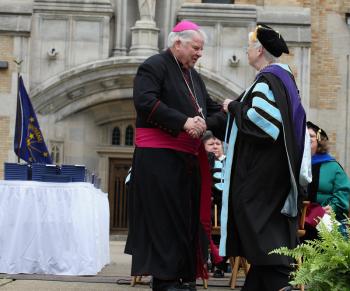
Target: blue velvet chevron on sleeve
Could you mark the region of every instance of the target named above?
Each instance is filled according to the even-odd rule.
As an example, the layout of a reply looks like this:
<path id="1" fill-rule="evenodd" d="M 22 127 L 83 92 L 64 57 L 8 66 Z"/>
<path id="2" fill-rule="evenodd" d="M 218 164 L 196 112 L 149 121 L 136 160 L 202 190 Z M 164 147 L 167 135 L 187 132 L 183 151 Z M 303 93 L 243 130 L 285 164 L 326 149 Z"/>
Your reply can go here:
<path id="1" fill-rule="evenodd" d="M 257 83 L 252 91 L 253 98 L 252 99 L 252 104 L 251 108 L 247 111 L 247 115 L 248 119 L 258 127 L 266 134 L 275 140 L 278 138 L 282 124 L 282 119 L 280 111 L 277 107 L 273 93 L 270 89 L 267 83 L 263 82 Z"/>

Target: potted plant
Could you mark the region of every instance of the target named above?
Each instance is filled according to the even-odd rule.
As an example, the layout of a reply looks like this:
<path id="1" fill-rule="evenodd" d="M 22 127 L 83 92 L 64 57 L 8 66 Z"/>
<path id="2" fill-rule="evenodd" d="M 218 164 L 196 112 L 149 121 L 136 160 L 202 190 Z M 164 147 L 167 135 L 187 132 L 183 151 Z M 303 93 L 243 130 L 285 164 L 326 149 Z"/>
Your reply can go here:
<path id="1" fill-rule="evenodd" d="M 282 247 L 274 250 L 270 253 L 289 256 L 295 259 L 297 262 L 302 261 L 292 274 L 292 279 L 290 283 L 293 285 L 306 285 L 309 290 L 316 291 L 350 291 L 350 239 L 346 237 L 340 232 L 334 213 L 331 218 L 333 228 L 330 229 L 321 221 L 318 228 L 319 232 L 319 239 L 306 241 L 293 249 Z M 348 217 L 347 221 L 349 226 L 350 221 Z"/>

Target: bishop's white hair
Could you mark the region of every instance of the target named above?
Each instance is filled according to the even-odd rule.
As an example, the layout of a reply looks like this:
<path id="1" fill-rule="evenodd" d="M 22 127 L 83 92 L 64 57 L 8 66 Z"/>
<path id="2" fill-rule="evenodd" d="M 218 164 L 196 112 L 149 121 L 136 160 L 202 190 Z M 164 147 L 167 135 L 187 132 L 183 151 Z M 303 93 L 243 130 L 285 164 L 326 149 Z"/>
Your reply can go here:
<path id="1" fill-rule="evenodd" d="M 187 30 L 179 32 L 170 32 L 170 34 L 168 36 L 168 48 L 169 48 L 173 47 L 176 41 L 179 40 L 182 42 L 188 42 L 192 40 L 195 34 L 195 33 L 199 33 L 202 36 L 204 43 L 205 44 L 207 40 L 207 36 L 203 30 L 199 29 L 200 30 Z"/>

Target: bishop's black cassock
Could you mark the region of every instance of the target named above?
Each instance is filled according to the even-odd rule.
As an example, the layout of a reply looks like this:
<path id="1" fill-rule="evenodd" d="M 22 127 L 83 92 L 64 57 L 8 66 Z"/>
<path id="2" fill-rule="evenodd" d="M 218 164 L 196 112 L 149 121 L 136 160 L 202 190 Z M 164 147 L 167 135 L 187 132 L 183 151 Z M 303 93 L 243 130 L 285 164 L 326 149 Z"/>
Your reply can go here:
<path id="1" fill-rule="evenodd" d="M 142 275 L 149 274 L 161 279 L 168 279 L 181 278 L 185 280 L 194 280 L 196 275 L 196 245 L 198 241 L 200 193 L 201 184 L 198 157 L 192 154 L 167 148 L 148 148 L 136 146 L 134 154 L 131 177 L 129 199 L 129 232 L 125 252 L 132 255 L 132 275 Z M 209 96 L 200 75 L 193 69 L 187 72 L 183 71 L 169 49 L 161 53 L 148 58 L 139 68 L 134 81 L 134 102 L 137 113 L 136 130 L 143 129 L 156 128 L 169 135 L 175 137 L 183 132 L 183 127 L 188 117 L 193 117 L 199 115 L 196 99 L 205 117 L 221 110 L 221 106 L 214 102 Z M 185 81 L 185 77 L 193 93 L 192 97 Z"/>

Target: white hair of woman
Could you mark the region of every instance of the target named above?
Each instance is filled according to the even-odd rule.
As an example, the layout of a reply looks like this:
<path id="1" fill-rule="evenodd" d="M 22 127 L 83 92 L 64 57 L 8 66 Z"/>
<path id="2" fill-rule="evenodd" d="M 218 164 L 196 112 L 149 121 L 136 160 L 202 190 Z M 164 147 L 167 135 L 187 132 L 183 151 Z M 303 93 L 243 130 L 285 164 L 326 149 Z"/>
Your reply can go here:
<path id="1" fill-rule="evenodd" d="M 248 37 L 250 42 L 254 48 L 259 48 L 264 46 L 259 42 L 259 40 L 258 39 L 254 40 L 254 36 L 255 32 L 250 32 Z M 274 56 L 265 49 L 263 51 L 263 55 L 268 63 L 276 63 L 278 60 L 278 58 Z"/>
<path id="2" fill-rule="evenodd" d="M 173 47 L 176 41 L 179 40 L 182 42 L 188 42 L 192 40 L 194 36 L 195 33 L 199 33 L 202 37 L 205 44 L 207 37 L 204 31 L 200 29 L 197 30 L 186 30 L 179 32 L 170 32 L 170 34 L 168 36 L 168 48 L 169 48 Z"/>

